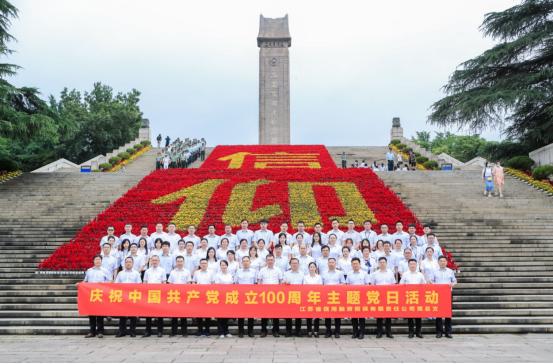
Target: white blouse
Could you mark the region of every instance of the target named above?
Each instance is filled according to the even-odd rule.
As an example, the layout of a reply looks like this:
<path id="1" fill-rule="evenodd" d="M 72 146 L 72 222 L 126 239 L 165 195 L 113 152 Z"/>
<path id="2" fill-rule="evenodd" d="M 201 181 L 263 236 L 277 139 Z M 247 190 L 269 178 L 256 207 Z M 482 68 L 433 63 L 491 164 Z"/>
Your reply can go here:
<path id="1" fill-rule="evenodd" d="M 303 284 L 318 284 L 322 285 L 323 283 L 322 277 L 320 275 L 316 274 L 313 276 L 309 275 L 305 275 L 303 278 Z"/>
<path id="2" fill-rule="evenodd" d="M 220 284 L 233 284 L 234 282 L 233 275 L 228 272 L 228 269 L 226 274 L 225 274 L 222 272 L 220 272 L 215 275 L 215 283 Z"/>
<path id="3" fill-rule="evenodd" d="M 321 245 L 319 244 L 315 244 L 312 248 L 310 244 L 309 247 L 309 252 L 314 259 L 316 260 L 322 256 L 321 249 Z"/>

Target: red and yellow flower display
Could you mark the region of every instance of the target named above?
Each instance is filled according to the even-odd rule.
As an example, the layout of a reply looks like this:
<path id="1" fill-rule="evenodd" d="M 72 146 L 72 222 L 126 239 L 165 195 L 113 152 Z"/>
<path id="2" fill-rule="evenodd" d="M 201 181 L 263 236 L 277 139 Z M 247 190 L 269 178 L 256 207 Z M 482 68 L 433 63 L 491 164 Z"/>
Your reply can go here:
<path id="1" fill-rule="evenodd" d="M 362 231 L 363 220 L 371 220 L 375 231 L 379 233 L 381 224 L 386 222 L 393 229 L 397 220 L 402 220 L 406 224 L 416 223 L 418 233 L 422 233 L 422 226 L 414 215 L 388 187 L 369 169 L 338 169 L 324 146 L 218 146 L 199 169 L 174 169 L 154 171 L 102 213 L 83 227 L 70 242 L 57 249 L 50 257 L 40 264 L 39 268 L 54 270 L 83 270 L 90 267 L 93 255 L 99 252 L 99 241 L 106 233 L 107 225 L 115 225 L 116 235 L 124 233 L 124 224 L 129 221 L 133 226 L 132 232 L 138 236 L 141 225 L 147 225 L 150 233 L 155 231 L 155 223 L 162 222 L 166 227 L 171 221 L 176 224 L 178 233 L 185 237 L 189 224 L 198 227 L 198 236 L 206 236 L 208 225 L 215 224 L 217 234 L 222 234 L 225 224 L 231 224 L 237 230 L 242 219 L 250 221 L 250 229 L 257 230 L 261 219 L 269 219 L 269 229 L 275 233 L 279 231 L 281 222 L 288 222 L 293 229 L 299 221 L 304 221 L 310 233 L 316 221 L 324 225 L 323 231 L 331 230 L 331 220 L 337 218 L 344 231 L 348 219 L 354 219 L 357 231 Z"/>

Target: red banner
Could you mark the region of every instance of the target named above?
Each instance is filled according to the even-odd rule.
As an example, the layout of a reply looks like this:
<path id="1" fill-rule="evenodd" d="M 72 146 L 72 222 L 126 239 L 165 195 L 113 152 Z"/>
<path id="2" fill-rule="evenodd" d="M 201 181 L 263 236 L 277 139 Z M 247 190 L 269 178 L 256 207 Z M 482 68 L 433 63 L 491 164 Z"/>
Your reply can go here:
<path id="1" fill-rule="evenodd" d="M 451 317 L 452 311 L 451 290 L 448 285 L 388 285 L 384 286 L 364 285 L 203 285 L 145 284 L 102 284 L 80 283 L 78 287 L 78 307 L 80 315 L 115 316 L 168 317 L 274 318 L 404 318 Z"/>

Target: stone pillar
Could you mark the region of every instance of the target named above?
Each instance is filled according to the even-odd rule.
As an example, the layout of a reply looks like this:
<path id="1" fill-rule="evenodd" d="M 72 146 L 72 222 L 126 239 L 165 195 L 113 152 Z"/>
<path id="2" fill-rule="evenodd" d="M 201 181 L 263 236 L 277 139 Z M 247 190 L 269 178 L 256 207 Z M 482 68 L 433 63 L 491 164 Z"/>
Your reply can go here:
<path id="1" fill-rule="evenodd" d="M 397 139 L 401 139 L 403 136 L 403 129 L 401 126 L 399 117 L 394 117 L 393 119 L 393 123 L 390 136 L 390 140 Z"/>
<path id="2" fill-rule="evenodd" d="M 257 43 L 260 48 L 259 65 L 259 144 L 290 145 L 290 87 L 289 64 L 289 47 L 291 47 L 291 38 L 288 25 L 288 17 L 272 19 L 260 15 L 260 28 Z"/>

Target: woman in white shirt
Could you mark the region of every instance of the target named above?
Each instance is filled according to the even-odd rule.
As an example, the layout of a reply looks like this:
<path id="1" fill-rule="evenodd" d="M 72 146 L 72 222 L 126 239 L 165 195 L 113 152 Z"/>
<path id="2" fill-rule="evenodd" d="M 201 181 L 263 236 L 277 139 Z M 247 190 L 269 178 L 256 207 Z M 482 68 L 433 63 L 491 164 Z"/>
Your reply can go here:
<path id="1" fill-rule="evenodd" d="M 375 251 L 371 253 L 371 258 L 375 259 L 377 261 L 381 256 L 385 255 L 383 244 L 383 242 L 382 240 L 378 240 L 376 244 L 376 246 Z"/>
<path id="2" fill-rule="evenodd" d="M 420 268 L 421 274 L 422 272 L 425 277 L 426 281 L 429 282 L 427 273 L 434 270 L 439 269 L 439 266 L 438 261 L 433 258 L 434 252 L 433 248 L 429 247 L 428 247 L 425 252 L 427 257 L 427 259 L 422 260 L 421 265 L 420 263 Z"/>
<path id="3" fill-rule="evenodd" d="M 309 254 L 316 260 L 322 256 L 321 250 L 322 246 L 322 238 L 320 233 L 316 232 L 314 232 L 312 236 L 312 242 L 310 246 L 309 247 Z"/>
<path id="4" fill-rule="evenodd" d="M 235 260 L 235 254 L 233 250 L 229 250 L 227 253 L 227 264 L 228 268 L 227 269 L 230 274 L 234 277 L 237 271 L 240 267 L 239 263 Z M 219 271 L 221 271 L 221 269 L 219 266 Z M 224 260 L 223 258 L 221 261 Z"/>
<path id="5" fill-rule="evenodd" d="M 331 258 L 335 258 L 336 260 L 340 257 L 341 253 L 341 250 L 342 246 L 338 244 L 337 243 L 337 237 L 335 234 L 331 233 L 328 237 L 328 245 L 330 249 L 330 256 Z"/>
<path id="6" fill-rule="evenodd" d="M 222 238 L 220 242 L 221 246 L 218 250 L 217 248 L 216 256 L 219 261 L 228 259 L 227 258 L 227 254 L 229 250 L 228 246 L 229 244 L 229 240 L 226 238 Z"/>
<path id="7" fill-rule="evenodd" d="M 245 239 L 242 239 L 240 242 L 240 249 L 236 251 L 236 259 L 237 259 L 240 266 L 241 269 L 242 267 L 242 258 L 245 256 L 249 256 L 248 243 L 249 242 Z"/>
<path id="8" fill-rule="evenodd" d="M 157 238 L 155 241 L 154 245 L 154 249 L 149 252 L 149 258 L 151 259 L 152 256 L 157 255 L 158 257 L 163 255 L 162 246 L 163 241 L 161 238 Z"/>
<path id="9" fill-rule="evenodd" d="M 260 269 L 265 266 L 265 263 L 258 257 L 257 252 L 257 248 L 253 246 L 251 246 L 249 250 L 249 255 L 251 263 L 250 267 L 255 270 L 259 273 Z"/>
<path id="10" fill-rule="evenodd" d="M 266 261 L 266 257 L 269 253 L 269 251 L 264 248 L 265 246 L 265 242 L 263 239 L 259 239 L 257 242 L 258 247 L 257 252 L 259 258 L 264 262 Z"/>
<path id="11" fill-rule="evenodd" d="M 342 248 L 342 255 L 338 260 L 337 264 L 337 268 L 341 270 L 344 276 L 345 279 L 349 273 L 354 270 L 353 269 L 351 263 L 352 258 L 350 256 L 350 249 L 347 245 Z"/>
<path id="12" fill-rule="evenodd" d="M 131 244 L 129 239 L 124 239 L 122 243 L 121 244 L 121 249 L 119 252 L 119 259 L 120 265 L 124 265 L 125 258 L 130 255 L 130 244 Z"/>
<path id="13" fill-rule="evenodd" d="M 315 262 L 311 262 L 309 265 L 309 274 L 303 277 L 303 284 L 316 285 L 322 285 L 323 283 L 322 277 L 316 273 L 317 269 L 317 266 Z M 307 335 L 310 339 L 313 335 L 317 339 L 319 336 L 318 332 L 319 330 L 319 319 L 317 318 L 313 319 L 309 318 L 307 320 Z M 314 327 L 314 331 L 312 331 L 313 325 L 313 320 L 315 320 Z"/>
<path id="14" fill-rule="evenodd" d="M 140 238 L 138 243 L 138 247 L 137 254 L 145 257 L 144 260 L 144 266 L 143 271 L 147 270 L 148 268 L 149 256 L 149 252 L 147 246 L 147 242 L 145 238 Z"/>
<path id="15" fill-rule="evenodd" d="M 299 245 L 300 247 L 303 243 L 304 238 L 303 235 L 299 234 L 296 237 L 297 244 L 295 244 L 291 250 L 292 257 L 294 257 L 296 258 L 300 256 L 301 255 L 299 251 Z"/>
<path id="16" fill-rule="evenodd" d="M 287 235 L 284 233 L 280 233 L 278 237 L 279 243 L 281 246 L 282 244 L 282 257 L 288 258 L 289 260 L 289 256 L 291 252 L 290 246 L 287 243 Z M 273 253 L 274 255 L 274 251 L 273 249 Z"/>
<path id="17" fill-rule="evenodd" d="M 226 260 L 220 260 L 219 267 L 220 271 L 215 276 L 215 281 L 214 279 L 215 284 L 233 284 L 234 280 L 232 274 L 228 270 L 228 264 Z M 218 332 L 220 339 L 224 339 L 225 337 L 230 338 L 233 336 L 229 333 L 228 324 L 229 318 L 218 318 L 217 320 Z M 213 249 L 212 247 L 209 249 Z"/>
<path id="18" fill-rule="evenodd" d="M 210 270 L 214 273 L 213 274 L 217 273 L 217 272 L 219 268 L 219 264 L 217 261 L 215 248 L 211 247 L 207 249 L 207 256 L 206 258 L 208 262 L 208 268 L 206 268 Z"/>

